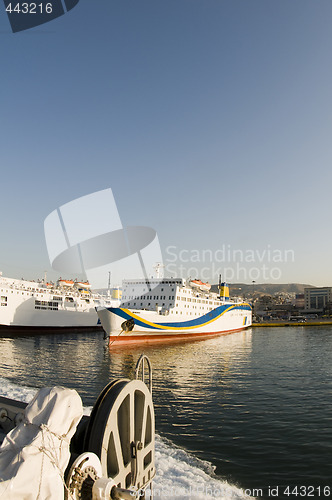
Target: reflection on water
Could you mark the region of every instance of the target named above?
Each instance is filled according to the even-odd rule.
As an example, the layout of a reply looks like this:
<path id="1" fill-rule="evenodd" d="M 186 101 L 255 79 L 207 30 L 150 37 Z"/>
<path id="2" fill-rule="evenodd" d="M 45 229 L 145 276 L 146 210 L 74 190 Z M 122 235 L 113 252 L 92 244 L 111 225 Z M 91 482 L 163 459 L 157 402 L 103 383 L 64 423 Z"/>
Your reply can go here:
<path id="1" fill-rule="evenodd" d="M 180 343 L 169 345 L 156 345 L 132 347 L 116 347 L 116 344 L 109 348 L 101 333 L 73 335 L 48 335 L 0 339 L 1 358 L 0 363 L 0 375 L 12 381 L 35 387 L 54 384 L 71 386 L 79 391 L 83 398 L 91 401 L 108 381 L 115 377 L 132 378 L 137 360 L 142 352 L 149 356 L 153 367 L 155 386 L 175 391 L 195 387 L 197 393 L 208 390 L 213 380 L 220 382 L 222 376 L 234 368 L 241 358 L 247 355 L 251 347 L 251 330 L 204 341 Z"/>
<path id="2" fill-rule="evenodd" d="M 110 350 L 102 334 L 56 335 L 0 339 L 0 376 L 20 384 L 35 387 L 58 384 L 75 388 L 81 395 L 85 405 L 91 406 L 106 383 L 115 378 L 132 378 L 137 360 L 142 352 L 149 356 L 153 367 L 153 394 L 155 403 L 157 432 L 204 460 L 212 462 L 216 467 L 216 473 L 241 487 L 256 488 L 278 485 L 328 485 L 332 463 L 332 328 L 294 327 L 290 328 L 260 328 L 207 340 L 167 345 L 140 346 L 136 348 L 113 345 Z"/>

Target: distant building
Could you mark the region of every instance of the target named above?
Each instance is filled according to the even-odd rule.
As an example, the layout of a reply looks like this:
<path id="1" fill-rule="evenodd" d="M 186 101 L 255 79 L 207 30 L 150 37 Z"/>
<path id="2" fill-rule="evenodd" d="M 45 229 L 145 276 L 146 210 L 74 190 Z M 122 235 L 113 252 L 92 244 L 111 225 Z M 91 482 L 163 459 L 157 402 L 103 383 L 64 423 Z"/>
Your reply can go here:
<path id="1" fill-rule="evenodd" d="M 304 300 L 305 312 L 314 312 L 316 313 L 323 312 L 327 305 L 332 302 L 332 287 L 314 287 L 316 288 L 311 287 L 311 288 L 304 288 L 305 295 Z"/>
<path id="2" fill-rule="evenodd" d="M 304 309 L 305 307 L 305 295 L 303 294 L 296 294 L 295 297 L 296 298 L 292 300 L 292 304 L 298 309 Z"/>

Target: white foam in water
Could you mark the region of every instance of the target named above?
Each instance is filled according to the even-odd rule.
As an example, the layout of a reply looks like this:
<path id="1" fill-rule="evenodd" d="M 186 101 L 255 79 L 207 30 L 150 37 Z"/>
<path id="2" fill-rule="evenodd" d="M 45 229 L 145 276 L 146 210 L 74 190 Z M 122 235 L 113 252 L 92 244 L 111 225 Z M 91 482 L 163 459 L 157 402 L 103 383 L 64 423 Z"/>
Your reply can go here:
<path id="1" fill-rule="evenodd" d="M 208 462 L 197 459 L 168 441 L 156 436 L 156 476 L 153 482 L 153 498 L 157 500 L 176 499 L 180 500 L 233 499 L 248 499 L 252 498 L 240 489 L 212 476 L 214 469 L 212 465 Z"/>
<path id="2" fill-rule="evenodd" d="M 9 398 L 19 401 L 28 402 L 32 399 L 38 390 L 37 388 L 33 388 L 20 386 L 11 382 L 4 378 L 0 378 L 0 395 Z"/>
<path id="3" fill-rule="evenodd" d="M 156 475 L 153 482 L 153 498 L 156 500 L 202 500 L 211 499 L 226 500 L 230 499 L 237 500 L 252 498 L 242 490 L 223 481 L 213 476 L 214 470 L 212 464 L 198 459 L 179 448 L 169 441 L 156 435 L 156 442 L 155 452 L 156 462 Z M 30 401 L 36 393 L 38 389 L 29 387 L 19 386 L 3 378 L 0 378 L 0 395 L 13 399 L 26 402 Z M 92 407 L 87 407 L 83 409 L 85 415 L 89 415 L 91 411 Z"/>

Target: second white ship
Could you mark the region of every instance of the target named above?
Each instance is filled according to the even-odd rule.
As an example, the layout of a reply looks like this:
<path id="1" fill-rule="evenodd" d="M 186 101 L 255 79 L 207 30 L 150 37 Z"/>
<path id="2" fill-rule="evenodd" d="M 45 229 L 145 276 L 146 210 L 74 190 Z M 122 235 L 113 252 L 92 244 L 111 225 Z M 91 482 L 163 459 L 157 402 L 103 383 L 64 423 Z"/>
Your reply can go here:
<path id="1" fill-rule="evenodd" d="M 11 334 L 15 330 L 21 332 L 37 333 L 49 331 L 56 331 L 68 329 L 93 330 L 100 328 L 100 324 L 96 311 L 96 307 L 102 305 L 109 306 L 121 303 L 118 299 L 90 292 L 90 283 L 59 279 L 56 284 L 46 282 L 46 280 L 32 281 L 3 277 L 0 272 L 0 335 L 7 332 Z"/>

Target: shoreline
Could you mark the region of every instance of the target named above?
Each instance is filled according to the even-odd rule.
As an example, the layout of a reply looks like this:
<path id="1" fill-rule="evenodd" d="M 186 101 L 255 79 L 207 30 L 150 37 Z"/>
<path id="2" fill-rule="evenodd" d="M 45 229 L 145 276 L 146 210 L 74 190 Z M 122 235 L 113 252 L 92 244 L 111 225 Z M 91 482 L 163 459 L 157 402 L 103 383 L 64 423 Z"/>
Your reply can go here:
<path id="1" fill-rule="evenodd" d="M 311 326 L 331 326 L 332 324 L 332 319 L 324 321 L 307 321 L 303 322 L 284 320 L 269 322 L 256 323 L 252 323 L 251 327 L 276 327 L 280 326 L 284 327 L 289 326 L 304 326 L 302 327 Z"/>

